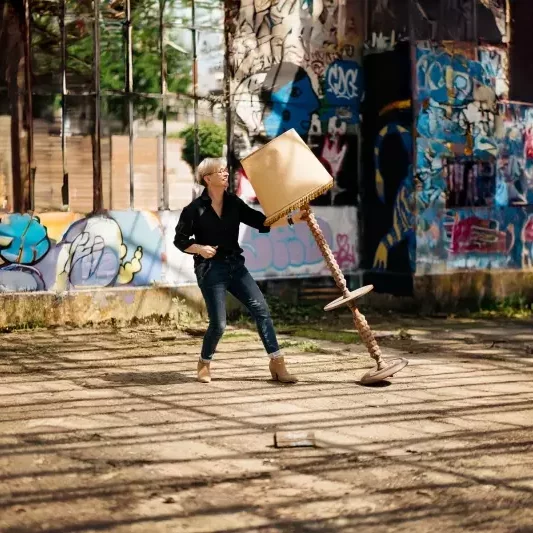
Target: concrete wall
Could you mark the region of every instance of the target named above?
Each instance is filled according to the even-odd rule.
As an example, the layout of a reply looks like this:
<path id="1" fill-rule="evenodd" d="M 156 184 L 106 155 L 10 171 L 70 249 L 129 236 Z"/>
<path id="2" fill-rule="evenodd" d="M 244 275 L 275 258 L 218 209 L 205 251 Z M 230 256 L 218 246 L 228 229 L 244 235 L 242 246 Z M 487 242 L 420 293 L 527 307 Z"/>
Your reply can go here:
<path id="1" fill-rule="evenodd" d="M 127 138 L 117 135 L 102 138 L 104 213 L 84 215 L 92 210 L 91 147 L 86 135 L 67 137 L 66 165 L 69 175 L 69 213 L 61 212 L 63 178 L 60 139 L 56 122 L 35 119 L 36 169 L 36 215 L 13 213 L 0 215 L 0 291 L 6 295 L 3 324 L 10 323 L 6 313 L 23 320 L 14 303 L 21 293 L 20 306 L 30 317 L 31 300 L 53 303 L 52 321 L 64 321 L 73 313 L 82 320 L 96 316 L 102 300 L 107 302 L 102 317 L 114 316 L 122 305 L 131 310 L 140 300 L 151 301 L 147 289 L 159 286 L 171 291 L 196 285 L 191 258 L 173 248 L 174 231 L 185 196 L 192 196 L 191 173 L 181 159 L 181 145 L 174 139 L 167 146 L 171 211 L 158 212 L 161 145 L 156 134 L 134 139 L 135 211 L 128 210 L 129 170 Z M 357 212 L 356 207 L 359 175 L 360 105 L 363 98 L 363 82 L 360 64 L 364 30 L 363 0 L 284 3 L 266 1 L 261 4 L 235 1 L 229 3 L 231 97 L 236 141 L 230 148 L 230 156 L 240 158 L 269 139 L 294 126 L 335 178 L 336 189 L 316 201 L 315 213 L 340 266 L 347 275 L 356 271 L 359 264 Z M 243 226 L 240 239 L 249 269 L 257 280 L 311 279 L 329 276 L 320 253 L 306 225 L 276 229 L 266 236 Z M 255 197 L 244 176 L 238 175 L 238 194 L 254 203 Z M 39 315 L 31 319 L 39 323 Z"/>
<path id="2" fill-rule="evenodd" d="M 118 287 L 148 287 L 155 284 L 177 287 L 196 284 L 192 257 L 177 250 L 173 244 L 175 230 L 181 211 L 152 212 L 144 211 L 111 211 L 105 214 L 89 215 L 74 213 L 11 214 L 3 216 L 0 221 L 0 291 L 5 292 L 49 291 L 60 294 L 73 290 Z M 275 228 L 267 235 L 246 226 L 241 226 L 240 242 L 249 269 L 258 280 L 281 278 L 319 277 L 327 272 L 320 252 L 307 226 L 301 223 L 292 227 Z M 356 224 L 354 207 L 316 207 L 316 215 L 323 232 L 341 267 L 347 273 L 355 272 L 358 264 L 358 257 L 350 234 Z"/>
<path id="3" fill-rule="evenodd" d="M 438 294 L 441 302 L 447 292 L 450 302 L 459 298 L 465 274 L 474 275 L 474 281 L 464 284 L 464 298 L 472 300 L 472 288 L 477 286 L 480 299 L 489 294 L 497 298 L 509 294 L 509 290 L 528 291 L 518 283 L 496 283 L 492 272 L 528 272 L 532 264 L 533 212 L 533 107 L 509 101 L 509 35 L 504 2 L 446 2 L 436 1 L 411 2 L 413 26 L 408 32 L 408 21 L 401 9 L 402 2 L 377 2 L 369 14 L 370 38 L 365 45 L 364 70 L 367 94 L 363 119 L 363 183 L 361 265 L 365 272 L 365 282 L 372 282 L 383 292 L 431 299 Z M 516 277 L 527 284 L 529 276 Z M 478 39 L 488 44 L 477 45 Z M 483 290 L 481 280 L 488 284 Z"/>
<path id="4" fill-rule="evenodd" d="M 34 293 L 37 307 L 48 300 L 61 304 L 54 320 L 62 320 L 75 315 L 63 308 L 66 301 L 70 310 L 87 308 L 87 312 L 77 315 L 81 321 L 101 307 L 100 303 L 111 301 L 102 317 L 113 317 L 120 300 L 126 307 L 119 312 L 120 316 L 129 316 L 141 296 L 151 302 L 157 302 L 157 296 L 147 296 L 146 289 L 167 289 L 170 295 L 196 285 L 192 257 L 177 250 L 173 244 L 175 229 L 181 211 L 152 212 L 146 211 L 111 211 L 105 214 L 91 215 L 57 212 L 36 214 L 8 214 L 0 218 L 0 291 L 3 295 L 0 324 L 10 325 L 9 313 L 18 322 L 23 319 L 22 309 L 31 309 L 31 301 L 26 293 Z M 328 274 L 325 264 L 312 236 L 305 224 L 292 227 L 276 228 L 267 236 L 245 226 L 241 227 L 240 241 L 248 267 L 256 279 L 265 280 L 321 277 Z M 350 274 L 357 270 L 358 256 L 351 236 L 356 224 L 356 208 L 348 207 L 316 207 L 316 215 L 327 240 L 344 272 Z M 141 315 L 153 314 L 158 305 L 146 304 Z M 12 294 L 22 298 L 20 307 L 13 306 Z M 169 312 L 165 306 L 171 295 L 161 301 L 163 315 Z M 95 304 L 88 304 L 90 294 Z"/>
<path id="5" fill-rule="evenodd" d="M 318 205 L 355 205 L 357 201 L 359 174 L 360 108 L 364 93 L 361 58 L 364 35 L 364 0 L 339 1 L 341 0 L 284 2 L 250 2 L 242 0 L 230 0 L 228 14 L 230 89 L 235 138 L 231 153 L 238 160 L 245 156 L 254 148 L 294 127 L 335 179 L 336 187 L 314 203 Z M 239 173 L 238 191 L 244 196 L 254 197 L 244 176 Z"/>

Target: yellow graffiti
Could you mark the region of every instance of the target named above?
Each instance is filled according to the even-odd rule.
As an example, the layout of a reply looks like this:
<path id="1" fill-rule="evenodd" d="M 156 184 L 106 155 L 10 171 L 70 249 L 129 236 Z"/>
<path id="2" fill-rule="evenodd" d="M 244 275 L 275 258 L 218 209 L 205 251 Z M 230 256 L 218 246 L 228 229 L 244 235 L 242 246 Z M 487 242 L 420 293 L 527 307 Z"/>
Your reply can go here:
<path id="1" fill-rule="evenodd" d="M 393 110 L 405 110 L 411 108 L 411 99 L 407 99 L 405 100 L 395 101 L 388 104 L 382 108 L 379 112 L 379 116 L 382 116 L 389 112 Z"/>
<path id="2" fill-rule="evenodd" d="M 404 181 L 400 186 L 394 203 L 393 214 L 393 223 L 392 227 L 379 244 L 376 250 L 373 264 L 373 268 L 382 269 L 386 269 L 388 265 L 388 254 L 389 250 L 401 242 L 404 238 L 408 231 L 412 229 L 413 223 L 409 218 L 409 214 L 413 208 L 412 204 L 413 202 L 411 197 L 413 194 Z"/>
<path id="3" fill-rule="evenodd" d="M 138 246 L 131 261 L 122 263 L 120 266 L 117 281 L 120 284 L 126 284 L 131 282 L 136 274 L 141 271 L 142 267 L 141 262 L 143 255 L 142 247 Z M 127 248 L 123 243 L 121 246 L 121 260 L 123 260 L 127 253 Z"/>

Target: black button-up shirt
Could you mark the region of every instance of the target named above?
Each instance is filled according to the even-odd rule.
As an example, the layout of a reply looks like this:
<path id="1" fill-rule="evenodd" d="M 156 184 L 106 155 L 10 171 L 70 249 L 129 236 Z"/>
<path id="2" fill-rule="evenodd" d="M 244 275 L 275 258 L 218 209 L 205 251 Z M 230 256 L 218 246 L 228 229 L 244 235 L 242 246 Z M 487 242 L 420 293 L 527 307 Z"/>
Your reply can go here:
<path id="1" fill-rule="evenodd" d="M 250 207 L 238 197 L 231 193 L 225 192 L 221 217 L 219 217 L 213 208 L 211 199 L 205 189 L 201 196 L 196 199 L 183 209 L 176 230 L 174 245 L 183 252 L 193 244 L 203 245 L 218 246 L 216 255 L 212 259 L 223 259 L 231 255 L 241 254 L 243 250 L 239 245 L 238 239 L 239 233 L 239 226 L 241 222 L 258 230 L 262 233 L 270 232 L 270 227 L 263 225 L 266 218 L 264 214 Z M 195 254 L 195 264 L 206 260 L 201 255 Z"/>

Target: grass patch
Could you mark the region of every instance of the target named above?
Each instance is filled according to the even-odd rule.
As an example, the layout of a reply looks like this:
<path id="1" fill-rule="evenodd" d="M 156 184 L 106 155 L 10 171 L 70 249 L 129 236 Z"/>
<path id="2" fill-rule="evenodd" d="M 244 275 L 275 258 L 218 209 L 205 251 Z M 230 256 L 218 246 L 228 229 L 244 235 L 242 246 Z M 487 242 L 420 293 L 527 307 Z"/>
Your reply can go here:
<path id="1" fill-rule="evenodd" d="M 311 353 L 327 353 L 317 342 L 309 341 L 297 341 L 283 340 L 279 343 L 280 349 L 294 349 L 300 352 Z"/>
<path id="2" fill-rule="evenodd" d="M 284 340 L 282 340 L 278 342 L 280 349 L 286 349 L 295 347 L 300 343 L 296 341 Z"/>
<path id="3" fill-rule="evenodd" d="M 473 318 L 505 318 L 524 319 L 533 317 L 533 303 L 531 302 L 525 297 L 521 295 L 512 295 L 501 300 L 495 301 L 489 301 L 482 304 L 481 309 L 469 315 Z"/>
<path id="4" fill-rule="evenodd" d="M 250 340 L 254 339 L 258 336 L 256 334 L 255 336 L 252 332 L 240 331 L 226 331 L 224 334 L 223 338 L 226 340 Z"/>
<path id="5" fill-rule="evenodd" d="M 320 328 L 302 327 L 286 327 L 279 328 L 282 333 L 293 336 L 306 338 L 310 339 L 351 344 L 360 342 L 360 336 L 355 332 L 351 332 Z"/>
<path id="6" fill-rule="evenodd" d="M 308 324 L 328 320 L 337 320 L 336 316 L 325 312 L 322 305 L 312 305 L 305 303 L 296 305 L 285 301 L 275 296 L 268 295 L 267 300 L 272 318 L 275 324 L 292 325 Z M 250 327 L 252 324 L 255 328 L 255 324 L 248 313 L 244 311 L 233 317 L 232 323 L 236 326 Z"/>

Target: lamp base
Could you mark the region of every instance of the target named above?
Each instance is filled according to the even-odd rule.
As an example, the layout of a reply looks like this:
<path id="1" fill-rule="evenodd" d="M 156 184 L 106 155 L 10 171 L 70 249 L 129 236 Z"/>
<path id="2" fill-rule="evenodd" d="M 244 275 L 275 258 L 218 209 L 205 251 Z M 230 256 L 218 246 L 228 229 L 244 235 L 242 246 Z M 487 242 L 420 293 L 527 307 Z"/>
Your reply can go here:
<path id="1" fill-rule="evenodd" d="M 401 358 L 393 359 L 387 361 L 383 361 L 383 367 L 374 369 L 366 373 L 361 379 L 361 383 L 365 385 L 372 384 L 382 381 L 387 378 L 391 377 L 398 372 L 408 365 L 408 360 Z"/>
<path id="2" fill-rule="evenodd" d="M 333 310 L 346 304 L 349 302 L 360 298 L 367 294 L 373 290 L 373 285 L 367 285 L 351 292 L 349 294 L 346 298 L 345 296 L 340 297 L 326 305 L 324 308 L 325 311 Z"/>
<path id="3" fill-rule="evenodd" d="M 379 382 L 399 371 L 407 365 L 408 361 L 404 359 L 396 359 L 389 361 L 384 361 L 378 344 L 364 316 L 359 311 L 355 305 L 354 300 L 363 296 L 374 288 L 371 284 L 352 292 L 348 290 L 345 278 L 320 228 L 316 219 L 308 205 L 301 209 L 306 213 L 305 219 L 312 234 L 338 287 L 344 295 L 325 306 L 325 310 L 331 310 L 346 304 L 352 312 L 355 326 L 371 357 L 375 360 L 377 368 L 364 375 L 360 383 L 367 384 Z"/>

